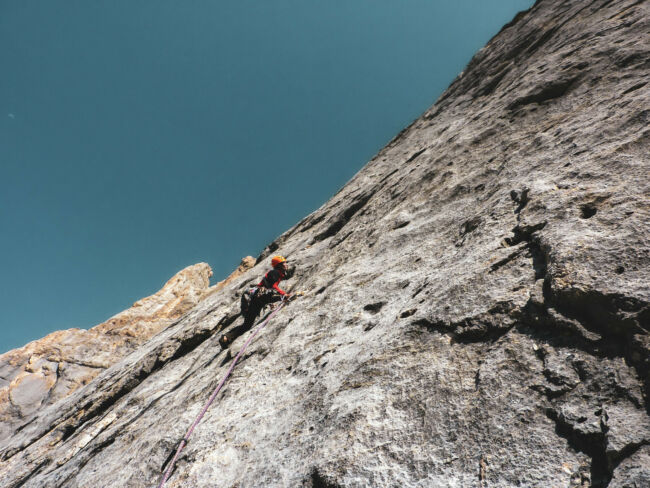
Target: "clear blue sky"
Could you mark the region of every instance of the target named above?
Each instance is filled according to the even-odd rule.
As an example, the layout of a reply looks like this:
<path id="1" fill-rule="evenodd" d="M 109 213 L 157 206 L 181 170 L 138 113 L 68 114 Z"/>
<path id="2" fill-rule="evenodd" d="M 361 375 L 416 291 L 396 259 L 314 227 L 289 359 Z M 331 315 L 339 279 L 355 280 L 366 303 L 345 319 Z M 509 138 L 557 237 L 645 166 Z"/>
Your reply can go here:
<path id="1" fill-rule="evenodd" d="M 62 328 L 93 326 L 159 289 L 168 278 L 187 265 L 206 260 L 213 268 L 216 281 L 228 275 L 244 255 L 257 255 L 269 242 L 326 201 L 402 128 L 430 106 L 473 56 L 517 11 L 529 8 L 533 0 L 346 0 L 236 0 L 179 2 L 172 0 L 126 1 L 48 0 L 0 1 L 0 353 Z"/>

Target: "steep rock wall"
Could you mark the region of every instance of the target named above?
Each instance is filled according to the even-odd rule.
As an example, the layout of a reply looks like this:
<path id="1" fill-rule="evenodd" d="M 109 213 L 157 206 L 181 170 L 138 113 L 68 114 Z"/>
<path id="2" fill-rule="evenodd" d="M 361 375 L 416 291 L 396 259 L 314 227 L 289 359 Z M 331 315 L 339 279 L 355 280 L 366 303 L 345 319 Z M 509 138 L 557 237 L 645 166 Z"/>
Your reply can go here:
<path id="1" fill-rule="evenodd" d="M 650 480 L 649 364 L 649 292 L 648 89 L 650 5 L 642 0 L 542 1 L 517 17 L 481 50 L 435 105 L 403 131 L 326 204 L 267 246 L 253 269 L 198 304 L 183 317 L 66 398 L 32 415 L 0 449 L 0 485 L 10 487 L 155 486 L 166 460 L 247 337 L 238 338 L 229 351 L 220 351 L 215 333 L 237 324 L 239 291 L 265 271 L 270 254 L 283 253 L 299 267 L 291 286 L 307 294 L 286 307 L 254 342 L 183 453 L 167 486 L 446 487 L 574 486 L 612 487 L 647 486 Z"/>
<path id="2" fill-rule="evenodd" d="M 139 300 L 130 308 L 112 317 L 105 322 L 87 330 L 77 328 L 54 332 L 21 348 L 0 355 L 0 442 L 6 441 L 17 428 L 29 421 L 36 411 L 69 395 L 77 389 L 89 383 L 101 372 L 135 350 L 155 334 L 174 323 L 206 297 L 217 292 L 254 265 L 255 260 L 250 256 L 243 259 L 239 267 L 224 280 L 210 287 L 209 280 L 213 270 L 204 262 L 183 269 L 173 277 L 155 294 Z"/>

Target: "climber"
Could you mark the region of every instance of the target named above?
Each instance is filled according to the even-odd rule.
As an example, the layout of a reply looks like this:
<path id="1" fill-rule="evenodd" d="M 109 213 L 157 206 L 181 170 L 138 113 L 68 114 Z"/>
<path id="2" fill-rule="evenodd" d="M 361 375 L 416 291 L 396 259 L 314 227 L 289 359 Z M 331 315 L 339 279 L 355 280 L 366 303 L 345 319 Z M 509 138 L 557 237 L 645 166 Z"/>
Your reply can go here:
<path id="1" fill-rule="evenodd" d="M 245 319 L 243 324 L 234 328 L 229 332 L 220 338 L 219 342 L 222 348 L 226 348 L 239 336 L 251 328 L 260 312 L 266 305 L 290 298 L 291 294 L 286 292 L 279 287 L 280 280 L 288 279 L 293 276 L 295 269 L 289 265 L 286 259 L 282 256 L 274 256 L 271 260 L 272 270 L 268 271 L 260 282 L 253 288 L 245 292 L 245 295 L 242 299 L 242 313 Z"/>

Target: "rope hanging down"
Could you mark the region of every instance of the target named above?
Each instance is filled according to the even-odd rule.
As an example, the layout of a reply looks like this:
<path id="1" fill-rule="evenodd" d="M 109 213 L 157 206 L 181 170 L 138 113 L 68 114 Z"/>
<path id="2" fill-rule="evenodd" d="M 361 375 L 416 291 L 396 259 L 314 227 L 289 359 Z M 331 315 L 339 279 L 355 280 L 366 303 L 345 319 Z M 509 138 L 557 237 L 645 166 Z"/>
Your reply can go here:
<path id="1" fill-rule="evenodd" d="M 254 338 L 269 322 L 273 317 L 276 314 L 281 310 L 285 303 L 283 301 L 264 321 L 251 335 L 245 343 L 242 348 L 232 362 L 228 370 L 210 397 L 208 401 L 194 421 L 180 442 L 175 454 L 168 466 L 160 483 L 157 488 L 163 488 L 170 475 L 177 460 L 181 452 L 188 442 L 191 435 L 195 428 L 200 422 L 233 370 L 235 365 L 246 349 L 249 344 Z"/>

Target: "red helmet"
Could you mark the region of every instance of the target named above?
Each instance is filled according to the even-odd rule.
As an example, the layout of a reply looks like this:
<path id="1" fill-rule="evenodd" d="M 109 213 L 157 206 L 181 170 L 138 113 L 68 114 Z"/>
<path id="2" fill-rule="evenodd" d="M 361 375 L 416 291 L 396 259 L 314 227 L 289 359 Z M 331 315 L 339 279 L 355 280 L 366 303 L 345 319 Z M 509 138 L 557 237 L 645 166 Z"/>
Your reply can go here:
<path id="1" fill-rule="evenodd" d="M 271 264 L 274 268 L 280 264 L 287 261 L 286 260 L 283 256 L 281 256 L 277 255 L 279 256 L 274 256 L 271 261 Z"/>

